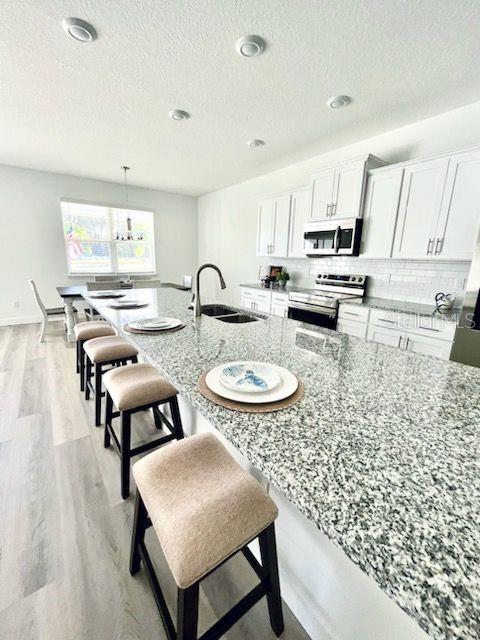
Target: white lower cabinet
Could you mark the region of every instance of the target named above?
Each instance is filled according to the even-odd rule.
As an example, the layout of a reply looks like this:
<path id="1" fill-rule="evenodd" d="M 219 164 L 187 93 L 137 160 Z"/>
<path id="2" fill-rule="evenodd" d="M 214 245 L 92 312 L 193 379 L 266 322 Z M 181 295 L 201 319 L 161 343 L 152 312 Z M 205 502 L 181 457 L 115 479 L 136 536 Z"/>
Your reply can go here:
<path id="1" fill-rule="evenodd" d="M 241 287 L 241 306 L 246 309 L 259 312 L 272 314 L 281 317 L 288 317 L 288 293 L 276 291 L 255 289 L 246 287 Z"/>
<path id="2" fill-rule="evenodd" d="M 339 317 L 336 329 L 341 332 L 393 347 L 412 352 L 444 359 L 449 359 L 455 331 L 455 323 L 438 318 L 418 316 L 411 314 L 384 311 L 351 304 L 341 304 L 339 310 Z"/>
<path id="3" fill-rule="evenodd" d="M 271 313 L 274 315 L 281 317 L 288 317 L 288 305 L 279 304 L 274 302 L 272 302 L 271 309 Z"/>

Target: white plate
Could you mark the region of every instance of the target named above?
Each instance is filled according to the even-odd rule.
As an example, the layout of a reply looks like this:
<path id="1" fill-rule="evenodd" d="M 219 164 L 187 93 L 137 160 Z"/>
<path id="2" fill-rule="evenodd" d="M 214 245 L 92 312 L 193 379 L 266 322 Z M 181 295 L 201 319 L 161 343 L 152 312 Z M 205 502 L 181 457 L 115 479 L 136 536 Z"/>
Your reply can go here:
<path id="1" fill-rule="evenodd" d="M 136 308 L 148 306 L 149 303 L 136 300 L 119 300 L 107 305 L 111 308 L 121 309 L 124 308 Z"/>
<path id="2" fill-rule="evenodd" d="M 169 317 L 165 318 L 159 318 L 143 319 L 132 322 L 130 325 L 134 329 L 150 331 L 158 331 L 175 328 L 182 324 L 181 320 L 174 318 Z"/>
<path id="3" fill-rule="evenodd" d="M 249 393 L 258 393 L 262 394 L 273 390 L 281 384 L 282 380 L 277 370 L 266 364 L 261 362 L 243 361 L 239 362 L 226 363 L 219 377 L 220 382 L 226 387 L 242 394 Z"/>
<path id="4" fill-rule="evenodd" d="M 219 365 L 210 370 L 205 377 L 205 381 L 208 387 L 215 393 L 222 397 L 239 402 L 250 404 L 257 404 L 275 402 L 291 396 L 298 389 L 298 381 L 295 375 L 283 367 L 268 363 L 264 363 L 264 365 L 271 367 L 277 371 L 282 381 L 280 385 L 271 391 L 263 393 L 253 393 L 249 394 L 237 392 L 231 389 L 227 389 L 220 381 L 220 376 L 226 364 Z"/>
<path id="5" fill-rule="evenodd" d="M 99 291 L 93 292 L 88 294 L 89 297 L 94 298 L 118 298 L 123 297 L 126 295 L 124 293 L 120 293 L 113 291 L 105 291 L 101 290 L 103 291 Z"/>

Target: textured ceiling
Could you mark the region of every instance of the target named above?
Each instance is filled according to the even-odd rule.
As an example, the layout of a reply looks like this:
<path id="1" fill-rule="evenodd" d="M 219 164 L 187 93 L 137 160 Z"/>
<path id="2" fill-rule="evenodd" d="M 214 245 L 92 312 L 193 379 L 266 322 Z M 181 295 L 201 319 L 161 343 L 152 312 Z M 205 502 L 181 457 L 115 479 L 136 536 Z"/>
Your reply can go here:
<path id="1" fill-rule="evenodd" d="M 131 164 L 130 180 L 134 184 L 193 194 L 211 191 L 344 144 L 475 101 L 480 99 L 480 66 L 478 62 L 480 2 L 476 0 L 58 0 L 0 0 L 0 162 L 121 182 L 120 164 Z M 97 28 L 98 40 L 90 44 L 80 44 L 67 37 L 61 27 L 62 18 L 72 16 L 88 20 Z M 238 37 L 250 33 L 261 34 L 268 42 L 267 52 L 257 59 L 242 59 L 233 48 Z M 326 98 L 339 92 L 353 96 L 354 102 L 345 110 L 333 111 L 325 107 Z M 191 120 L 178 123 L 166 117 L 172 107 L 191 111 Z M 245 142 L 254 137 L 265 139 L 268 146 L 251 150 Z"/>

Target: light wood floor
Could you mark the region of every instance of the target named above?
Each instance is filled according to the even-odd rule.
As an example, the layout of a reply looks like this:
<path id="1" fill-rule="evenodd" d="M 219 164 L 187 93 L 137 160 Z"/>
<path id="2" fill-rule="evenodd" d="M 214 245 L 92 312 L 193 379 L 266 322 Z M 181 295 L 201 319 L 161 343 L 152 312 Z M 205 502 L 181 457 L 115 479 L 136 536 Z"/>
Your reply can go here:
<path id="1" fill-rule="evenodd" d="M 132 579 L 128 571 L 128 562 L 133 500 L 122 501 L 119 492 L 119 460 L 114 450 L 103 449 L 102 430 L 93 426 L 93 403 L 84 401 L 79 392 L 78 379 L 74 371 L 74 347 L 66 344 L 63 330 L 59 324 L 48 334 L 46 343 L 38 344 L 38 324 L 0 328 L 0 638 L 7 640 L 163 640 L 165 635 L 143 570 Z M 242 556 L 236 556 L 202 583 L 199 632 L 203 631 L 257 582 Z M 276 638 L 269 627 L 267 607 L 263 598 L 224 638 L 231 640 Z M 162 555 L 150 528 L 147 537 L 171 611 L 175 611 L 175 586 L 162 561 Z M 289 640 L 304 640 L 308 637 L 285 605 L 286 630 L 282 637 Z M 143 438 L 155 432 L 148 415 L 144 414 L 133 423 L 133 430 Z"/>

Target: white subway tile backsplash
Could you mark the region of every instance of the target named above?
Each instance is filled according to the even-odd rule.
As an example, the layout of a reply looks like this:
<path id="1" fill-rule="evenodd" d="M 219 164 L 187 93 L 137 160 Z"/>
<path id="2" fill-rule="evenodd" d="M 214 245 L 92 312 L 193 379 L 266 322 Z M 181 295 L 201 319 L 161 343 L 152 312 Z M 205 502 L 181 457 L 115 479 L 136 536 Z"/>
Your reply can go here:
<path id="1" fill-rule="evenodd" d="M 300 286 L 311 287 L 315 277 L 320 273 L 329 271 L 348 274 L 356 273 L 369 276 L 368 288 L 367 293 L 371 296 L 425 303 L 432 303 L 437 292 L 452 293 L 457 297 L 457 302 L 461 303 L 470 266 L 469 262 L 443 262 L 386 259 L 382 260 L 370 260 L 359 258 L 342 256 L 333 258 L 313 259 L 281 260 L 292 277 L 292 282 Z"/>

